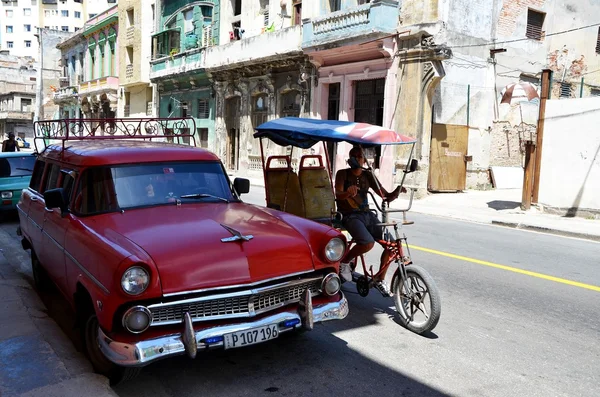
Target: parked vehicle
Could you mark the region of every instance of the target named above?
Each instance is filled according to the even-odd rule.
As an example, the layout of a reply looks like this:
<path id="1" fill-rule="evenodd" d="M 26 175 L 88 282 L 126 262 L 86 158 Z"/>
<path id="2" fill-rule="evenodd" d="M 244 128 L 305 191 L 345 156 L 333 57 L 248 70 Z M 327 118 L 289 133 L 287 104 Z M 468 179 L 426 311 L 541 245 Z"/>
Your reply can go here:
<path id="1" fill-rule="evenodd" d="M 26 138 L 17 137 L 16 139 L 17 143 L 21 149 L 22 148 L 29 149 L 30 147 L 31 146 L 29 142 L 24 139 Z"/>
<path id="2" fill-rule="evenodd" d="M 29 185 L 35 161 L 35 155 L 33 154 L 18 152 L 0 152 L 0 213 L 11 210 L 16 210 L 21 194 L 22 190 L 27 188 Z"/>
<path id="3" fill-rule="evenodd" d="M 326 143 L 347 142 L 365 149 L 385 145 L 412 145 L 410 153 L 398 191 L 402 190 L 406 175 L 417 170 L 418 160 L 411 158 L 416 140 L 382 127 L 365 123 L 331 120 L 320 120 L 292 117 L 286 117 L 265 122 L 257 127 L 254 137 L 260 139 L 261 153 L 265 183 L 267 207 L 280 209 L 343 230 L 342 215 L 336 209 L 334 184 Z M 438 323 L 441 313 L 441 298 L 434 280 L 426 270 L 412 262 L 406 236 L 399 233 L 399 227 L 415 223 L 406 220 L 406 212 L 410 210 L 414 193 L 412 188 L 408 206 L 404 209 L 391 209 L 388 202 L 382 199 L 380 205 L 375 196 L 369 191 L 374 204 L 381 215 L 379 226 L 383 227 L 383 236 L 377 243 L 390 254 L 386 262 L 375 264 L 376 272 L 373 265 L 367 265 L 364 254 L 355 258 L 355 267 L 363 272 L 351 274 L 359 295 L 365 297 L 375 285 L 375 279 L 385 279 L 389 271 L 393 271 L 390 293 L 380 291 L 384 297 L 391 297 L 399 315 L 399 323 L 413 332 L 420 334 L 433 330 Z M 321 155 L 303 155 L 298 163 L 298 174 L 292 167 L 293 148 L 308 149 L 322 142 L 325 161 Z M 268 140 L 280 146 L 291 147 L 290 153 L 284 156 L 276 155 L 266 157 L 262 139 Z M 389 213 L 402 212 L 404 220 L 400 223 L 390 218 Z M 367 161 L 364 172 L 374 172 Z M 351 248 L 355 242 L 348 234 Z"/>
<path id="4" fill-rule="evenodd" d="M 347 301 L 340 289 L 339 262 L 346 248 L 346 237 L 335 229 L 275 210 L 244 203 L 239 196 L 249 191 L 249 180 L 237 178 L 231 183 L 219 158 L 209 151 L 182 144 L 155 141 L 157 137 L 165 140 L 195 139 L 183 131 L 196 131 L 192 119 L 159 120 L 152 126 L 128 118 L 125 123 L 118 120 L 41 121 L 36 131 L 54 131 L 52 138 L 60 143 L 47 146 L 37 158 L 31 183 L 18 204 L 23 247 L 31 250 L 33 275 L 38 289 L 53 281 L 73 307 L 88 356 L 96 371 L 109 376 L 113 384 L 136 375 L 140 368 L 157 360 L 184 354 L 192 358 L 211 348 L 238 348 L 275 339 L 280 333 L 312 329 L 314 323 L 345 318 L 348 312 Z M 85 133 L 86 124 L 112 123 L 111 136 L 100 136 L 93 127 Z M 71 133 L 70 124 L 78 126 L 77 137 Z M 159 134 L 169 125 L 168 136 Z M 120 133 L 118 125 L 126 126 Z"/>

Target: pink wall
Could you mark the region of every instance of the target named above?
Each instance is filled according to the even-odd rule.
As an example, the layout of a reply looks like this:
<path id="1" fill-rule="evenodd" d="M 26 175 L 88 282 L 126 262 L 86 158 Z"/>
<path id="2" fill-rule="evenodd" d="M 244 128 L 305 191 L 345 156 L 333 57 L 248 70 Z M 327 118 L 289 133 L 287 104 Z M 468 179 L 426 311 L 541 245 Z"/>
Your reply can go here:
<path id="1" fill-rule="evenodd" d="M 319 83 L 314 92 L 311 107 L 311 117 L 319 119 L 326 119 L 328 114 L 328 105 L 329 83 L 340 83 L 340 103 L 339 120 L 354 121 L 354 103 L 353 82 L 355 81 L 385 78 L 383 127 L 390 128 L 394 125 L 394 110 L 396 106 L 397 94 L 396 74 L 397 70 L 397 62 L 389 58 L 381 58 L 376 60 L 362 61 L 330 66 L 319 67 Z M 388 190 L 392 189 L 394 162 L 392 147 L 383 147 L 381 168 L 375 172 L 383 185 Z M 347 143 L 339 143 L 337 147 L 336 157 L 334 162 L 336 170 L 347 167 L 348 153 L 352 146 Z M 323 148 L 319 145 L 314 149 L 320 153 Z M 349 48 L 348 53 L 353 53 Z"/>

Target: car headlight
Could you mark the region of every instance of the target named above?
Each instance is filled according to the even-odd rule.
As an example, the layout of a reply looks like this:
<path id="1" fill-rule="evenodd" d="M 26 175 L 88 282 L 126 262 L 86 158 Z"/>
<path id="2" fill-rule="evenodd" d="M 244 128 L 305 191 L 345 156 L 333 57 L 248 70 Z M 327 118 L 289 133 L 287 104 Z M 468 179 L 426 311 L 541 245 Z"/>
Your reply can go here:
<path id="1" fill-rule="evenodd" d="M 150 277 L 147 271 L 141 267 L 137 266 L 134 266 L 125 271 L 122 277 L 121 282 L 122 289 L 127 293 L 131 295 L 138 295 L 145 291 L 148 286 L 150 281 Z"/>
<path id="2" fill-rule="evenodd" d="M 321 285 L 321 291 L 330 296 L 332 296 L 338 293 L 341 287 L 341 281 L 339 277 L 336 273 L 328 273 L 323 279 Z"/>
<path id="3" fill-rule="evenodd" d="M 337 237 L 335 237 L 329 241 L 325 248 L 325 255 L 328 260 L 332 262 L 336 262 L 341 259 L 345 251 L 346 246 L 343 240 Z"/>
<path id="4" fill-rule="evenodd" d="M 139 333 L 143 332 L 148 329 L 150 325 L 152 316 L 150 311 L 146 307 L 142 306 L 134 306 L 125 312 L 123 316 L 122 325 L 130 332 L 135 333 Z"/>
<path id="5" fill-rule="evenodd" d="M 3 199 L 11 199 L 13 196 L 13 192 L 11 191 L 5 191 L 0 193 L 0 197 Z"/>

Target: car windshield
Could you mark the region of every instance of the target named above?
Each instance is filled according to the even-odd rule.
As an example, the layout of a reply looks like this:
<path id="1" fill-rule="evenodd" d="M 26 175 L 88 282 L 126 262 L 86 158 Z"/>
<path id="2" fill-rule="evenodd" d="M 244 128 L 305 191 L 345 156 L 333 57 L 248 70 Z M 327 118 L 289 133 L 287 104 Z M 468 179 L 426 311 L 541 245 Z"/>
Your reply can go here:
<path id="1" fill-rule="evenodd" d="M 8 157 L 0 158 L 0 177 L 10 177 L 27 176 L 31 176 L 32 174 L 35 161 L 35 157 L 32 155 L 24 155 L 17 157 Z"/>
<path id="2" fill-rule="evenodd" d="M 179 200 L 184 203 L 201 201 L 212 202 L 222 202 L 235 200 L 227 178 L 219 162 L 170 162 L 168 163 L 157 163 L 112 167 L 111 171 L 119 207 L 123 209 L 135 207 L 168 203 L 174 203 Z"/>

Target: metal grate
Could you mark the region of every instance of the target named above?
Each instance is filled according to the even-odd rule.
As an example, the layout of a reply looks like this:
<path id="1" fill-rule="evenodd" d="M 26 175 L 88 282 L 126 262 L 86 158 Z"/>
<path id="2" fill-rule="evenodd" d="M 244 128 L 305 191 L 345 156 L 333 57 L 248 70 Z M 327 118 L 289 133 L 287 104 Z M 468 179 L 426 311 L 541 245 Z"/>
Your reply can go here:
<path id="1" fill-rule="evenodd" d="M 286 287 L 260 294 L 253 297 L 254 307 L 255 311 L 258 312 L 269 310 L 271 308 L 279 307 L 283 304 L 299 301 L 301 295 L 306 289 L 310 289 L 312 294 L 317 294 L 320 286 L 320 280 L 308 282 L 291 287 Z"/>
<path id="2" fill-rule="evenodd" d="M 560 98 L 570 98 L 571 96 L 571 91 L 572 87 L 571 83 L 561 82 L 560 89 Z"/>
<path id="3" fill-rule="evenodd" d="M 595 50 L 597 54 L 600 54 L 600 28 L 599 26 L 598 33 L 597 42 Z"/>
<path id="4" fill-rule="evenodd" d="M 302 293 L 308 288 L 313 295 L 318 295 L 322 278 L 316 278 L 283 286 L 252 294 L 239 294 L 235 296 L 212 299 L 193 301 L 188 300 L 181 303 L 173 302 L 166 304 L 160 304 L 148 307 L 152 314 L 152 326 L 180 323 L 185 313 L 188 311 L 193 321 L 207 321 L 226 318 L 250 317 L 299 301 Z"/>
<path id="5" fill-rule="evenodd" d="M 526 33 L 526 37 L 531 39 L 538 40 L 538 41 L 542 39 L 542 30 L 545 17 L 545 14 L 529 9 L 528 12 L 527 24 Z"/>
<path id="6" fill-rule="evenodd" d="M 153 317 L 152 323 L 154 325 L 167 322 L 180 322 L 183 318 L 185 312 L 189 312 L 192 319 L 205 319 L 213 317 L 249 313 L 249 308 L 248 304 L 249 300 L 249 296 L 243 296 L 241 297 L 236 297 L 197 302 L 170 306 L 155 309 L 151 309 Z"/>
<path id="7" fill-rule="evenodd" d="M 207 99 L 199 99 L 198 102 L 198 118 L 203 119 L 208 119 L 209 117 L 209 104 Z"/>

